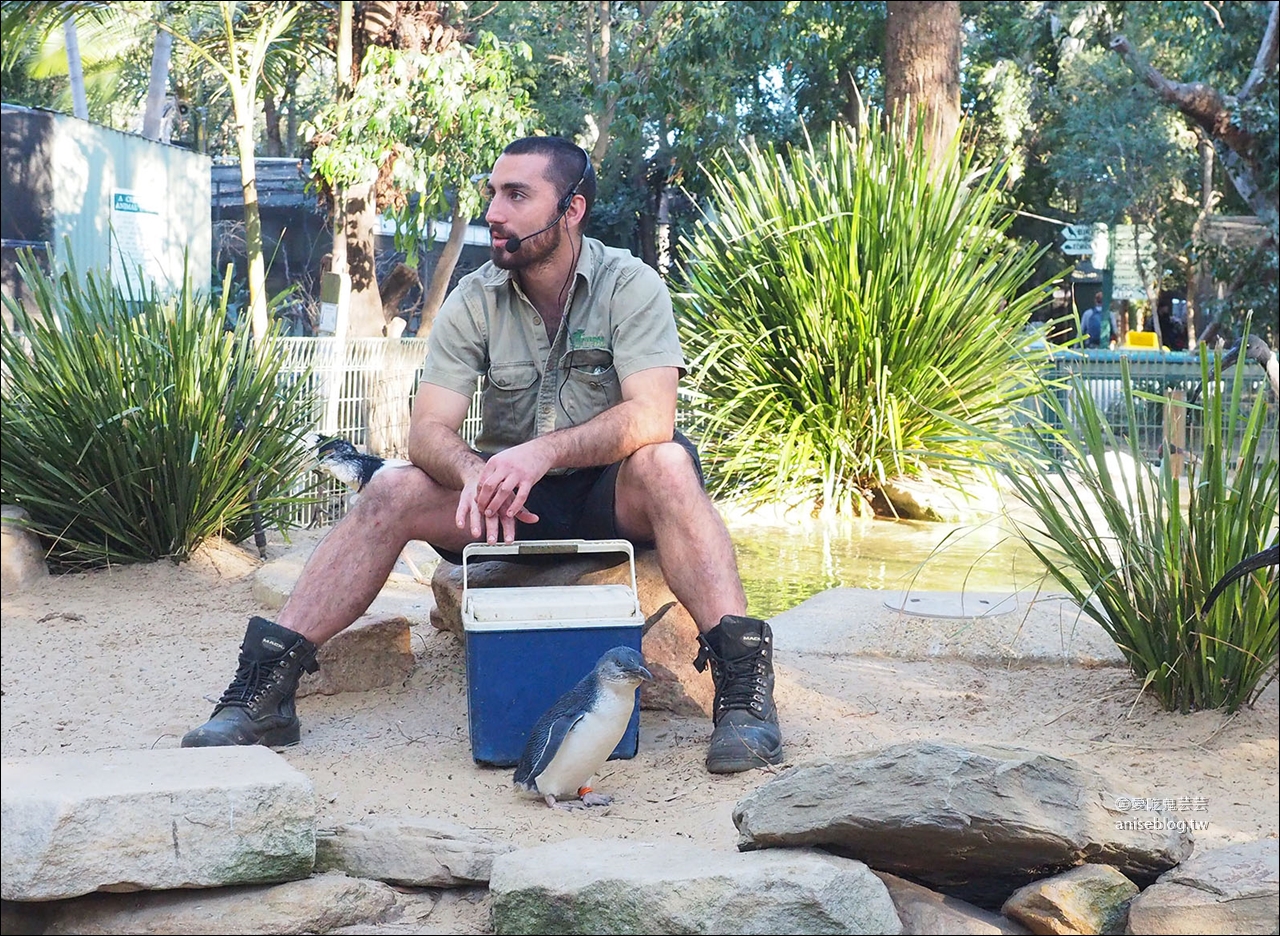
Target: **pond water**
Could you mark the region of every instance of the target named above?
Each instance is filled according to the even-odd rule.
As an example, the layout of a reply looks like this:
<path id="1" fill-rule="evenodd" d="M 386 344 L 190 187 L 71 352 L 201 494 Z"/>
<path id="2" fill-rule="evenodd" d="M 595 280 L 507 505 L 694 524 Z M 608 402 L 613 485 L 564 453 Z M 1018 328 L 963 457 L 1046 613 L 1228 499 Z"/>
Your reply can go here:
<path id="1" fill-rule="evenodd" d="M 893 590 L 954 591 L 1013 591 L 1034 584 L 1043 574 L 1043 566 L 1018 538 L 995 522 L 965 526 L 879 519 L 847 522 L 812 522 L 784 526 L 729 522 L 751 615 L 767 618 L 795 606 L 820 591 L 838 586 Z"/>

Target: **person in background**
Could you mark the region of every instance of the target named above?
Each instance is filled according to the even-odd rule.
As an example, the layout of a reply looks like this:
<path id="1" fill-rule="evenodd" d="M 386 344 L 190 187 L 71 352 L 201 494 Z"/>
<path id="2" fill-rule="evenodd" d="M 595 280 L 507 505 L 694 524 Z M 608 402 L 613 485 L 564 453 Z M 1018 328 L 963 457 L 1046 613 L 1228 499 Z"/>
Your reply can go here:
<path id="1" fill-rule="evenodd" d="M 1094 305 L 1085 311 L 1081 319 L 1081 330 L 1084 341 L 1084 348 L 1111 348 L 1113 336 L 1117 333 L 1113 315 L 1103 307 L 1103 292 L 1095 292 Z"/>

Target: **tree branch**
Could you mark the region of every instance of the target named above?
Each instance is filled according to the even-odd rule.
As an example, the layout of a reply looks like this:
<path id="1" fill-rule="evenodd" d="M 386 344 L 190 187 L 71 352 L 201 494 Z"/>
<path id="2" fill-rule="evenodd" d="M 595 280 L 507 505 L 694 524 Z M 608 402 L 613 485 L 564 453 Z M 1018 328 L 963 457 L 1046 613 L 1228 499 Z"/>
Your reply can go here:
<path id="1" fill-rule="evenodd" d="M 1131 70 L 1149 86 L 1154 89 L 1161 100 L 1176 107 L 1186 116 L 1204 128 L 1211 137 L 1224 143 L 1237 153 L 1246 154 L 1254 142 L 1253 135 L 1233 126 L 1227 101 L 1218 90 L 1203 83 L 1182 83 L 1171 80 L 1141 58 L 1124 35 L 1117 35 L 1111 41 L 1110 48 L 1119 53 Z"/>
<path id="2" fill-rule="evenodd" d="M 1271 0 L 1269 20 L 1251 72 L 1236 98 L 1241 101 L 1250 97 L 1265 78 L 1266 74 L 1277 67 L 1278 57 L 1280 50 L 1280 29 L 1278 29 L 1278 20 L 1280 12 L 1280 0 Z"/>
<path id="3" fill-rule="evenodd" d="M 1259 182 L 1255 155 L 1260 147 L 1256 135 L 1232 121 L 1232 106 L 1235 102 L 1226 98 L 1216 89 L 1202 83 L 1183 83 L 1172 81 L 1140 57 L 1124 35 L 1117 35 L 1111 41 L 1110 48 L 1120 54 L 1128 67 L 1145 83 L 1155 90 L 1161 100 L 1176 107 L 1185 116 L 1204 129 L 1215 142 L 1223 145 L 1227 151 L 1222 154 L 1222 163 L 1237 190 L 1257 216 L 1273 230 L 1277 222 L 1277 203 Z M 1277 0 L 1272 0 L 1272 25 L 1275 21 Z M 1264 38 L 1264 49 L 1258 54 L 1261 60 L 1267 43 Z M 1268 34 L 1274 32 L 1269 25 Z"/>

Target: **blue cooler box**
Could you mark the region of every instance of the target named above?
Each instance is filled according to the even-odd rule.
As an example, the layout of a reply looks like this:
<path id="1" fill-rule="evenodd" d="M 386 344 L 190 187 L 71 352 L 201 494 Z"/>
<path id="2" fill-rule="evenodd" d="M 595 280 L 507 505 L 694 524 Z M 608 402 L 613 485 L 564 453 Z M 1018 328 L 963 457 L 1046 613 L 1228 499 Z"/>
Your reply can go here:
<path id="1" fill-rule="evenodd" d="M 560 696 L 588 674 L 606 651 L 621 645 L 641 651 L 643 618 L 637 597 L 633 548 L 627 540 L 522 541 L 510 544 L 470 544 L 464 548 L 462 612 L 466 651 L 469 729 L 473 758 L 479 764 L 506 767 L 517 765 L 534 724 Z M 585 553 L 626 553 L 630 564 L 631 584 L 530 587 L 468 588 L 467 563 L 516 555 L 581 554 Z M 638 748 L 639 710 L 637 689 L 637 705 L 624 735 L 610 759 L 634 757 Z"/>

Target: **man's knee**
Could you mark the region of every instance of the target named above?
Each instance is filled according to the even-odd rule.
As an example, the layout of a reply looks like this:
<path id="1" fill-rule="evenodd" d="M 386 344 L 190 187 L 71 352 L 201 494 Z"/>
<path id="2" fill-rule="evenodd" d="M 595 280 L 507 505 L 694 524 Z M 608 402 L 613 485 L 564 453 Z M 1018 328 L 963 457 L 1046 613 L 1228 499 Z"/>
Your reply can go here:
<path id="1" fill-rule="evenodd" d="M 359 493 L 352 507 L 352 512 L 367 517 L 398 517 L 411 516 L 413 512 L 423 510 L 444 494 L 444 489 L 422 470 L 412 466 L 398 466 L 394 468 L 384 468 L 376 473 Z"/>
<path id="2" fill-rule="evenodd" d="M 693 486 L 701 488 L 701 484 L 691 455 L 680 443 L 672 441 L 643 446 L 629 457 L 626 463 L 632 482 L 651 490 L 667 491 Z"/>

